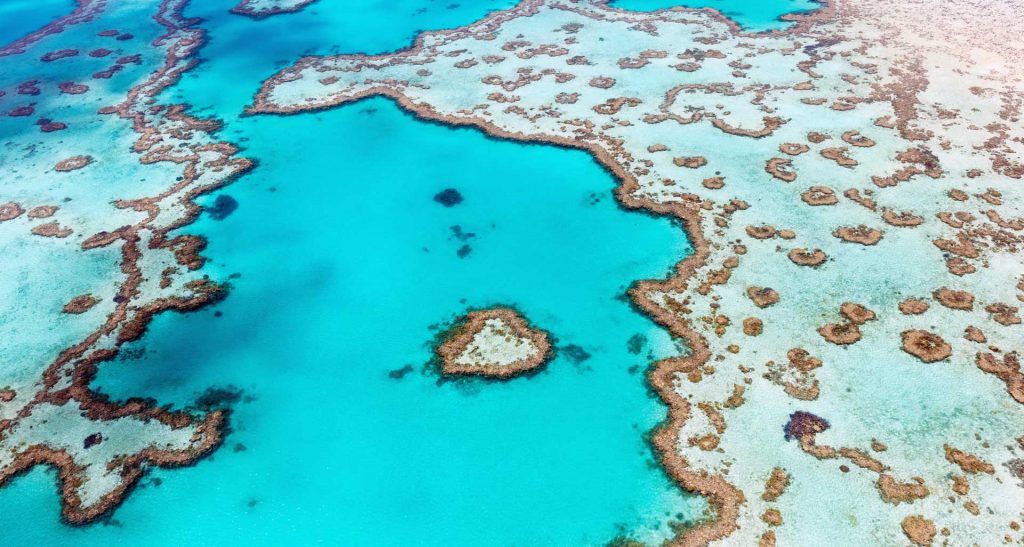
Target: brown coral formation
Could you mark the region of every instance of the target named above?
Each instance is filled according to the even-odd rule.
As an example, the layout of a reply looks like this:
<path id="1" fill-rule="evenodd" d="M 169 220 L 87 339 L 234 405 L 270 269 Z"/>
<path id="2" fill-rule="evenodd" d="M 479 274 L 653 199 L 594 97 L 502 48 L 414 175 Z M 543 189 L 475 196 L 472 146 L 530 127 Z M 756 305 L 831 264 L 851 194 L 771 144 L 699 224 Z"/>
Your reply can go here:
<path id="1" fill-rule="evenodd" d="M 83 168 L 93 162 L 93 157 L 86 155 L 76 155 L 64 159 L 55 164 L 54 170 L 60 172 L 68 172 Z"/>
<path id="2" fill-rule="evenodd" d="M 770 526 L 779 526 L 783 524 L 781 513 L 778 509 L 772 508 L 768 509 L 762 514 L 761 519 Z"/>
<path id="3" fill-rule="evenodd" d="M 838 199 L 834 191 L 830 188 L 823 186 L 813 186 L 801 194 L 801 199 L 809 205 L 816 206 L 828 206 L 838 204 Z"/>
<path id="4" fill-rule="evenodd" d="M 745 230 L 749 236 L 755 239 L 763 240 L 773 238 L 779 233 L 773 226 L 767 225 L 762 226 L 747 226 Z"/>
<path id="5" fill-rule="evenodd" d="M 779 147 L 780 152 L 790 155 L 794 156 L 802 154 L 810 150 L 810 149 L 807 145 L 800 143 L 782 143 Z"/>
<path id="6" fill-rule="evenodd" d="M 810 250 L 802 248 L 793 248 L 787 255 L 790 260 L 797 265 L 813 267 L 819 266 L 825 262 L 828 257 L 822 250 L 818 249 Z"/>
<path id="7" fill-rule="evenodd" d="M 436 347 L 435 351 L 440 361 L 442 373 L 454 375 L 477 375 L 500 379 L 507 379 L 535 369 L 548 361 L 553 353 L 547 332 L 531 327 L 521 315 L 511 308 L 498 307 L 472 311 L 460 318 L 448 332 L 445 339 Z M 475 340 L 478 335 L 495 322 L 500 323 L 505 343 L 524 341 L 532 345 L 532 349 L 526 357 L 507 363 L 494 363 L 482 358 L 475 358 L 473 363 L 465 363 L 460 359 Z"/>
<path id="8" fill-rule="evenodd" d="M 0 205 L 0 222 L 9 221 L 18 217 L 24 213 L 24 209 L 16 202 L 8 202 Z"/>
<path id="9" fill-rule="evenodd" d="M 28 218 L 35 219 L 47 218 L 53 216 L 59 208 L 56 206 L 37 206 L 28 211 Z"/>
<path id="10" fill-rule="evenodd" d="M 1022 320 L 1018 314 L 1019 308 L 1015 306 L 1011 306 L 1003 303 L 994 303 L 985 307 L 985 311 L 990 314 L 992 320 L 1004 326 L 1008 326 L 1021 324 Z"/>
<path id="11" fill-rule="evenodd" d="M 975 298 L 974 295 L 966 291 L 954 290 L 944 287 L 934 291 L 933 296 L 939 303 L 946 307 L 951 309 L 968 311 L 972 310 Z"/>
<path id="12" fill-rule="evenodd" d="M 919 515 L 912 515 L 904 518 L 901 523 L 901 528 L 908 539 L 915 545 L 922 547 L 927 547 L 932 545 L 937 532 L 936 528 L 933 522 Z"/>
<path id="13" fill-rule="evenodd" d="M 801 441 L 801 443 L 808 442 L 812 443 L 816 435 L 830 428 L 829 422 L 821 417 L 806 411 L 796 411 L 790 415 L 789 420 L 784 427 L 784 435 L 786 440 L 790 440 L 795 439 Z"/>
<path id="14" fill-rule="evenodd" d="M 280 2 L 273 2 L 268 6 L 259 0 L 241 0 L 238 4 L 231 8 L 231 12 L 239 15 L 243 15 L 255 19 L 261 19 L 275 15 L 296 12 L 317 0 L 295 0 Z"/>
<path id="15" fill-rule="evenodd" d="M 70 314 L 80 314 L 87 311 L 97 304 L 99 300 L 90 294 L 83 294 L 75 297 L 63 306 L 63 312 Z"/>
<path id="16" fill-rule="evenodd" d="M 885 222 L 890 225 L 900 227 L 912 227 L 920 225 L 924 222 L 923 218 L 907 211 L 897 213 L 891 209 L 887 208 L 883 210 L 882 217 Z"/>
<path id="17" fill-rule="evenodd" d="M 899 303 L 898 307 L 901 313 L 905 315 L 918 315 L 923 313 L 929 309 L 929 304 L 923 300 L 911 298 Z"/>
<path id="18" fill-rule="evenodd" d="M 787 357 L 791 365 L 798 370 L 802 372 L 809 372 L 821 366 L 822 362 L 821 360 L 812 356 L 805 350 L 801 348 L 792 348 L 787 353 Z"/>
<path id="19" fill-rule="evenodd" d="M 673 162 L 676 166 L 688 168 L 698 168 L 707 164 L 706 158 L 699 156 L 694 156 L 690 157 L 677 157 L 673 159 Z"/>
<path id="20" fill-rule="evenodd" d="M 882 498 L 885 502 L 897 505 L 901 503 L 911 503 L 917 500 L 927 497 L 930 493 L 929 489 L 924 485 L 924 480 L 919 477 L 913 477 L 911 482 L 900 482 L 890 475 L 886 473 L 880 474 L 876 484 Z"/>
<path id="21" fill-rule="evenodd" d="M 853 323 L 830 323 L 818 328 L 818 333 L 827 341 L 837 345 L 848 345 L 858 342 L 862 337 L 860 330 L 857 324 Z"/>
<path id="22" fill-rule="evenodd" d="M 725 181 L 724 177 L 718 176 L 716 177 L 710 177 L 703 180 L 702 183 L 703 186 L 708 189 L 720 189 L 724 187 L 724 183 Z"/>
<path id="23" fill-rule="evenodd" d="M 987 338 L 981 330 L 976 327 L 972 326 L 968 326 L 965 330 L 965 334 L 964 338 L 972 342 L 979 343 L 983 343 L 987 342 Z"/>
<path id="24" fill-rule="evenodd" d="M 851 168 L 859 164 L 857 161 L 848 156 L 848 149 L 845 147 L 829 147 L 821 149 L 820 154 L 827 159 L 831 160 L 843 167 Z"/>
<path id="25" fill-rule="evenodd" d="M 747 296 L 760 308 L 766 308 L 778 302 L 780 298 L 780 296 L 778 292 L 771 288 L 763 287 L 749 287 L 746 292 Z"/>
<path id="26" fill-rule="evenodd" d="M 69 228 L 64 227 L 56 222 L 49 222 L 51 223 L 41 224 L 32 228 L 31 232 L 36 235 L 45 237 L 60 238 L 65 238 L 71 235 L 74 232 Z"/>
<path id="27" fill-rule="evenodd" d="M 784 492 L 790 482 L 789 474 L 784 470 L 775 466 L 765 484 L 765 489 L 762 495 L 762 499 L 769 502 L 777 500 Z"/>
<path id="28" fill-rule="evenodd" d="M 859 325 L 863 324 L 868 321 L 875 320 L 876 318 L 876 314 L 862 305 L 854 303 L 846 302 L 841 305 L 840 312 L 846 319 L 852 323 Z"/>
<path id="29" fill-rule="evenodd" d="M 872 139 L 860 134 L 860 132 L 856 130 L 852 130 L 845 132 L 841 135 L 841 139 L 848 144 L 858 147 L 873 147 L 876 143 Z"/>
<path id="30" fill-rule="evenodd" d="M 1024 375 L 1021 371 L 1019 359 L 1017 353 L 1010 353 L 1003 355 L 1001 360 L 990 352 L 978 352 L 975 362 L 977 367 L 984 372 L 995 375 L 1006 384 L 1007 390 L 1016 402 L 1024 404 Z"/>
<path id="31" fill-rule="evenodd" d="M 792 160 L 781 158 L 772 158 L 765 164 L 765 171 L 774 177 L 785 182 L 792 182 L 796 180 L 798 174 L 792 168 Z"/>
<path id="32" fill-rule="evenodd" d="M 984 461 L 974 455 L 945 444 L 943 448 L 946 460 L 953 464 L 957 465 L 962 471 L 968 474 L 973 474 L 982 473 L 993 474 L 995 470 L 992 464 Z"/>
<path id="33" fill-rule="evenodd" d="M 951 347 L 946 341 L 936 334 L 926 331 L 918 329 L 912 329 L 901 332 L 902 342 L 902 349 L 906 352 L 916 357 L 925 363 L 929 363 L 946 359 L 951 355 Z"/>
<path id="34" fill-rule="evenodd" d="M 819 144 L 831 138 L 829 135 L 820 132 L 812 131 L 807 134 L 807 140 L 814 144 Z"/>
<path id="35" fill-rule="evenodd" d="M 882 234 L 879 230 L 862 225 L 855 227 L 840 227 L 833 232 L 834 236 L 844 241 L 868 246 L 877 244 L 882 238 Z"/>

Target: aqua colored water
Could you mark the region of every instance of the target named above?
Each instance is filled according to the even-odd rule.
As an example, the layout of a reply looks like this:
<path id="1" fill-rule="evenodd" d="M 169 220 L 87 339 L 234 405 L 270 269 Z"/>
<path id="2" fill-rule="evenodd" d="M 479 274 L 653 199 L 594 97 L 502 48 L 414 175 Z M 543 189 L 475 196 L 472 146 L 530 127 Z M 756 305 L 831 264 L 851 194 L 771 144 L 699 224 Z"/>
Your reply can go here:
<path id="1" fill-rule="evenodd" d="M 639 11 L 650 11 L 681 6 L 693 8 L 715 8 L 734 21 L 745 30 L 753 32 L 781 29 L 792 25 L 778 18 L 784 14 L 810 11 L 820 7 L 820 3 L 815 0 L 780 0 L 762 1 L 740 0 L 612 0 L 611 4 L 617 8 Z"/>
<path id="2" fill-rule="evenodd" d="M 4 0 L 0 5 L 0 48 L 35 30 L 43 27 L 48 23 L 71 12 L 76 4 L 71 0 Z"/>
<path id="3" fill-rule="evenodd" d="M 690 249 L 679 225 L 619 209 L 611 196 L 614 181 L 584 153 L 491 140 L 479 133 L 419 122 L 383 98 L 324 113 L 282 117 L 238 117 L 262 78 L 304 52 L 390 50 L 407 45 L 416 30 L 462 25 L 510 2 L 476 2 L 451 8 L 436 3 L 320 2 L 298 14 L 256 21 L 226 13 L 231 1 L 195 4 L 187 14 L 203 17 L 210 34 L 203 62 L 163 99 L 182 100 L 225 121 L 224 138 L 244 145 L 260 167 L 221 193 L 239 204 L 223 221 L 207 216 L 186 231 L 207 236 L 210 276 L 231 280 L 234 289 L 226 302 L 194 314 L 162 314 L 124 359 L 103 365 L 94 386 L 115 398 L 145 396 L 185 408 L 210 387 L 239 387 L 226 447 L 191 469 L 152 472 L 107 523 L 76 529 L 61 525 L 53 472 L 38 468 L 0 492 L 0 516 L 32 526 L 4 528 L 4 542 L 13 545 L 309 544 L 316 543 L 475 545 L 601 544 L 622 533 L 653 541 L 668 535 L 667 521 L 699 518 L 703 501 L 681 494 L 655 465 L 643 435 L 664 416 L 664 408 L 646 389 L 642 372 L 653 360 L 678 351 L 665 333 L 633 310 L 621 295 L 632 280 L 661 276 Z M 542 373 L 504 383 L 477 381 L 441 382 L 427 365 L 435 327 L 471 306 L 515 303 L 532 321 L 557 337 L 561 353 Z M 466 201 L 450 209 L 433 202 L 432 195 L 448 187 L 458 188 Z M 579 346 L 588 357 L 574 360 L 567 346 Z"/>

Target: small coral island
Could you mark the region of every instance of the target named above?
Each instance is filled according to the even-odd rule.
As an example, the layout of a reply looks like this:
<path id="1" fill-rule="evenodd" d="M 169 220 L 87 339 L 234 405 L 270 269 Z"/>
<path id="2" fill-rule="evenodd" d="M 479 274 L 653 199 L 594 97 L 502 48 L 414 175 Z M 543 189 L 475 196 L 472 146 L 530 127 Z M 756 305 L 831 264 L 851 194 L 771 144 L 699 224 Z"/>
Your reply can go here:
<path id="1" fill-rule="evenodd" d="M 442 373 L 448 375 L 476 375 L 501 379 L 507 379 L 538 368 L 548 361 L 552 353 L 548 332 L 531 327 L 523 316 L 515 310 L 507 307 L 494 307 L 470 312 L 459 318 L 445 334 L 436 350 Z"/>

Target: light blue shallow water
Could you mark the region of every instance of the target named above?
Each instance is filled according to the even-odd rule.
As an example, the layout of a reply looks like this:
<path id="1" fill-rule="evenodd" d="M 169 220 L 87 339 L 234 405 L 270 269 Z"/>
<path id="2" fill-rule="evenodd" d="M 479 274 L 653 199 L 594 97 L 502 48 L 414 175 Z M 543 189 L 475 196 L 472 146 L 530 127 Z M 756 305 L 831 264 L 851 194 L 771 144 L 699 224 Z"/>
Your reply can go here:
<path id="1" fill-rule="evenodd" d="M 188 315 L 158 316 L 145 338 L 125 351 L 130 358 L 103 365 L 94 386 L 116 398 L 145 395 L 180 408 L 191 405 L 209 387 L 237 386 L 242 392 L 231 419 L 234 430 L 221 450 L 192 469 L 153 472 L 107 523 L 74 529 L 59 523 L 53 472 L 38 468 L 0 492 L 0 516 L 32 526 L 5 528 L 4 541 L 14 545 L 304 544 L 566 545 L 603 543 L 620 534 L 667 535 L 667 520 L 699 518 L 703 502 L 679 493 L 653 462 L 643 436 L 665 413 L 644 385 L 643 371 L 654 359 L 676 351 L 666 334 L 633 310 L 621 295 L 632 280 L 661 276 L 690 250 L 682 230 L 672 222 L 618 209 L 610 193 L 615 181 L 582 152 L 494 141 L 471 129 L 457 130 L 417 121 L 384 98 L 326 112 L 289 117 L 237 117 L 262 78 L 304 52 L 386 51 L 407 45 L 415 30 L 463 25 L 509 2 L 475 2 L 451 8 L 433 1 L 341 3 L 323 0 L 301 13 L 258 21 L 228 14 L 229 1 L 195 4 L 187 14 L 204 17 L 211 40 L 203 50 L 204 62 L 163 99 L 190 101 L 198 112 L 224 119 L 223 137 L 244 146 L 260 167 L 225 190 L 240 206 L 222 221 L 206 216 L 186 231 L 209 237 L 210 275 L 233 283 L 231 297 L 215 307 Z M 558 339 L 561 354 L 539 375 L 501 383 L 478 381 L 442 382 L 426 365 L 436 327 L 467 308 L 512 303 Z M 457 187 L 466 201 L 448 209 L 431 200 L 435 192 Z M 577 363 L 564 347 L 580 346 L 590 357 Z M 414 370 L 398 380 L 388 373 L 409 365 Z M 456 253 L 465 244 L 472 250 L 464 259 Z"/>

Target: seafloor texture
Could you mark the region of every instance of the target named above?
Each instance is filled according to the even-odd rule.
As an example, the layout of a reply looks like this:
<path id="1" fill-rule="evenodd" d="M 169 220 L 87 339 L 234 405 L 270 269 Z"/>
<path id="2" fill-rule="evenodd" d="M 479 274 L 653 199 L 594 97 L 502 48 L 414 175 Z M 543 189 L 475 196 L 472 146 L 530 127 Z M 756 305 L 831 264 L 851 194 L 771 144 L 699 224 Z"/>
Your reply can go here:
<path id="1" fill-rule="evenodd" d="M 680 543 L 884 544 L 913 543 L 987 544 L 1020 541 L 1024 440 L 1018 441 L 1024 381 L 1017 357 L 1022 333 L 1019 305 L 1024 300 L 1021 201 L 1020 52 L 1017 47 L 1019 2 L 957 8 L 941 2 L 890 4 L 847 0 L 802 17 L 794 30 L 749 36 L 713 12 L 683 10 L 637 13 L 609 8 L 598 2 L 529 1 L 463 28 L 421 35 L 413 48 L 382 56 L 305 57 L 265 82 L 249 112 L 283 114 L 324 109 L 376 95 L 386 95 L 420 116 L 455 125 L 474 125 L 497 137 L 587 149 L 622 180 L 617 195 L 624 205 L 684 220 L 696 250 L 668 281 L 640 281 L 630 292 L 635 302 L 693 348 L 687 357 L 659 361 L 648 377 L 670 407 L 670 418 L 653 437 L 663 465 L 684 488 L 709 496 L 717 517 L 676 537 Z"/>
<path id="2" fill-rule="evenodd" d="M 1024 542 L 1024 438 L 1021 433 L 1024 376 L 1019 363 L 1024 282 L 1022 197 L 1023 153 L 1020 1 L 997 4 L 838 0 L 813 13 L 783 16 L 788 28 L 750 35 L 713 10 L 626 11 L 598 1 L 527 0 L 464 27 L 421 35 L 409 49 L 386 55 L 307 56 L 263 82 L 245 120 L 326 109 L 381 95 L 426 120 L 481 129 L 492 137 L 586 150 L 621 181 L 615 195 L 625 208 L 681 220 L 695 249 L 666 280 L 637 281 L 629 292 L 634 304 L 690 347 L 687 355 L 659 360 L 647 375 L 668 408 L 668 418 L 650 437 L 663 467 L 681 488 L 707 497 L 712 513 L 702 521 L 675 499 L 657 510 L 668 527 L 620 526 L 621 535 L 682 544 L 987 544 Z M 7 305 L 0 321 L 0 486 L 41 464 L 57 469 L 64 520 L 80 525 L 110 514 L 149 468 L 190 465 L 219 447 L 230 428 L 220 400 L 241 397 L 233 391 L 212 392 L 205 404 L 127 398 L 172 388 L 161 383 L 142 392 L 107 381 L 123 399 L 117 403 L 94 390 L 98 367 L 136 347 L 153 317 L 163 310 L 194 311 L 227 295 L 229 276 L 210 277 L 202 237 L 176 231 L 200 217 L 194 199 L 230 183 L 255 165 L 217 135 L 223 122 L 196 117 L 162 93 L 193 67 L 205 39 L 200 20 L 183 15 L 187 0 L 77 0 L 63 15 L 0 46 L 0 129 L 3 194 L 0 198 L 0 293 Z M 453 364 L 471 366 L 471 354 L 486 354 L 492 366 L 539 365 L 549 356 L 548 337 L 514 316 L 485 319 L 451 354 Z M 255 18 L 300 10 L 311 2 L 244 0 L 233 11 Z M 274 406 L 278 419 L 290 420 L 319 385 L 313 382 Z M 275 439 L 298 445 L 320 417 L 317 407 Z M 575 363 L 584 375 L 588 351 L 564 344 L 553 365 Z M 156 328 L 171 355 L 163 364 L 171 369 L 190 343 Z M 387 324 L 377 325 L 361 353 L 387 355 Z M 458 259 L 472 260 L 476 235 L 454 225 Z M 578 424 L 579 431 L 551 427 L 576 447 L 586 422 L 552 414 L 549 421 Z M 559 337 L 573 327 L 529 308 L 529 316 Z M 475 389 L 496 390 L 549 379 L 546 369 L 537 376 Z M 239 204 L 219 198 L 209 215 L 225 219 Z M 552 236 L 527 230 L 531 249 Z M 311 315 L 303 332 L 331 326 Z M 629 341 L 631 355 L 646 345 L 643 336 Z M 411 365 L 393 370 L 396 381 L 413 370 Z M 651 493 L 659 481 L 638 473 Z M 437 208 L 459 203 L 442 193 Z M 253 224 L 287 215 L 271 211 Z M 363 437 L 387 427 L 367 424 Z M 330 443 L 314 438 L 309 453 Z M 552 301 L 577 288 L 570 282 Z M 355 252 L 372 257 L 376 245 Z M 586 430 L 589 442 L 605 433 Z"/>

